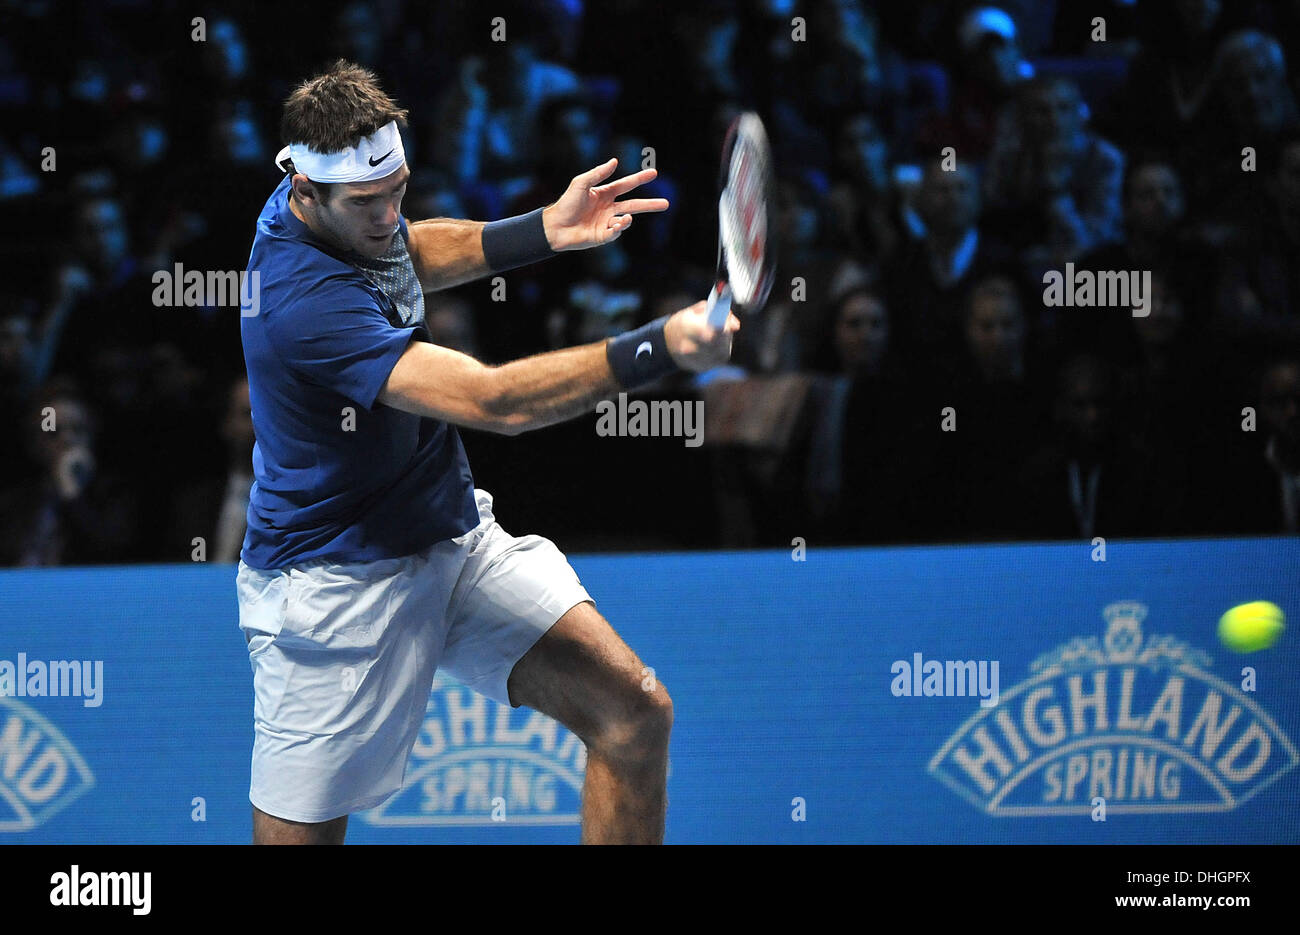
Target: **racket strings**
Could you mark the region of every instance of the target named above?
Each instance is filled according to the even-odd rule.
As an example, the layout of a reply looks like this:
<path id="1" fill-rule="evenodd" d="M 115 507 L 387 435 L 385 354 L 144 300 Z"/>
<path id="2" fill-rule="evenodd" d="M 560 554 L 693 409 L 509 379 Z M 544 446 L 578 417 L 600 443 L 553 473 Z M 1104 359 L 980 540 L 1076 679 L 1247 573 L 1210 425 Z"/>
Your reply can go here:
<path id="1" fill-rule="evenodd" d="M 762 285 L 763 262 L 766 251 L 766 217 L 767 161 L 755 147 L 742 140 L 738 144 L 730 166 L 728 184 L 723 197 L 722 226 L 726 257 L 733 293 L 742 305 L 753 304 Z"/>

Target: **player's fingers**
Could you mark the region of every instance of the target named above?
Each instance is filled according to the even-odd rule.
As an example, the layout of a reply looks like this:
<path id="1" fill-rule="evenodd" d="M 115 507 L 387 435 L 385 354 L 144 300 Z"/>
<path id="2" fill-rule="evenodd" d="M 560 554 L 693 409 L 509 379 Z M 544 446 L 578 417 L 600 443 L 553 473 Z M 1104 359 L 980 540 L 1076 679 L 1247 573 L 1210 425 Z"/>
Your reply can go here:
<path id="1" fill-rule="evenodd" d="M 589 170 L 576 178 L 575 181 L 579 181 L 583 184 L 589 187 L 595 186 L 610 175 L 616 167 L 618 162 L 617 158 L 611 158 L 610 160 Z"/>
<path id="2" fill-rule="evenodd" d="M 616 197 L 625 193 L 657 177 L 657 170 L 650 168 L 635 173 L 601 186 L 601 191 Z"/>
<path id="3" fill-rule="evenodd" d="M 630 214 L 660 212 L 667 210 L 670 202 L 662 198 L 653 198 L 651 199 L 632 199 L 616 202 L 614 206 L 618 211 L 624 214 Z"/>
<path id="4" fill-rule="evenodd" d="M 740 326 L 740 322 L 737 316 L 733 313 L 729 313 L 728 318 L 723 329 L 728 333 L 732 333 L 738 330 Z"/>

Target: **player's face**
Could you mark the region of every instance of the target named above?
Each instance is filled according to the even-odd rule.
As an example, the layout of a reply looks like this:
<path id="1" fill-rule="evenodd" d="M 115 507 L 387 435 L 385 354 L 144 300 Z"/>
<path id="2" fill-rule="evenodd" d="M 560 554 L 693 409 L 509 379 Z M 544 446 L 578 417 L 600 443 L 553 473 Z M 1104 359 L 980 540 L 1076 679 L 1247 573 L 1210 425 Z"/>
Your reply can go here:
<path id="1" fill-rule="evenodd" d="M 405 166 L 388 176 L 372 182 L 339 184 L 332 189 L 328 202 L 319 202 L 318 219 L 341 245 L 364 256 L 375 257 L 382 255 L 389 247 L 397 229 L 402 201 L 410 175 L 410 170 Z"/>

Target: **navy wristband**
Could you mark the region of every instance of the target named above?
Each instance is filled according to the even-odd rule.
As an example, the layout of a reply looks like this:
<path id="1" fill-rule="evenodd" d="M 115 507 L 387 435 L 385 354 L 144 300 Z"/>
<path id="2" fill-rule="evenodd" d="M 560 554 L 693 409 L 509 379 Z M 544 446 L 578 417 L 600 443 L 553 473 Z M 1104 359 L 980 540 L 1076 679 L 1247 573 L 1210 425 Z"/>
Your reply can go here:
<path id="1" fill-rule="evenodd" d="M 539 208 L 527 214 L 486 223 L 482 231 L 481 244 L 489 267 L 494 273 L 530 264 L 549 257 L 554 254 L 546 238 L 542 218 L 543 209 Z"/>
<path id="2" fill-rule="evenodd" d="M 675 372 L 679 369 L 669 353 L 665 336 L 665 325 L 669 316 L 664 316 L 641 327 L 613 338 L 606 345 L 607 359 L 617 381 L 625 388 L 632 388 Z"/>

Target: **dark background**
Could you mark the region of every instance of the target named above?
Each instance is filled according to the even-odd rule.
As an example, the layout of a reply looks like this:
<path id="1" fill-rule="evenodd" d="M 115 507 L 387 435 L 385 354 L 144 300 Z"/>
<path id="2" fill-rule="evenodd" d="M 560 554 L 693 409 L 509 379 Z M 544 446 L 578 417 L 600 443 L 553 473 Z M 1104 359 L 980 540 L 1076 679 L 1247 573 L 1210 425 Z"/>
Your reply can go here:
<path id="1" fill-rule="evenodd" d="M 488 280 L 426 297 L 434 339 L 495 362 L 602 337 L 704 297 L 714 261 L 716 156 L 726 122 L 743 108 L 765 119 L 777 159 L 780 268 L 769 307 L 743 324 L 732 367 L 701 379 L 676 378 L 641 395 L 706 401 L 706 445 L 691 449 L 675 438 L 600 438 L 593 417 L 514 439 L 464 433 L 477 483 L 491 491 L 506 529 L 548 535 L 567 550 L 786 546 L 797 536 L 812 544 L 1295 533 L 1300 467 L 1300 151 L 1296 99 L 1300 4 L 1182 0 L 1006 2 L 1001 12 L 962 2 L 592 2 L 231 4 L 0 2 L 0 181 L 4 273 L 0 284 L 0 564 L 17 565 L 189 561 L 195 536 L 207 540 L 209 560 L 234 561 L 222 508 L 246 495 L 252 439 L 235 308 L 154 307 L 150 277 L 156 269 L 240 270 L 246 264 L 258 211 L 275 185 L 280 104 L 294 84 L 341 55 L 370 67 L 410 114 L 408 217 L 502 218 L 552 201 L 575 174 L 615 154 L 631 172 L 651 146 L 669 213 L 641 217 L 616 244 L 506 274 L 508 302 L 493 303 Z M 1048 308 L 1041 275 L 1069 263 L 1080 269 L 1150 271 L 1156 288 L 1150 316 L 1138 319 L 1126 308 Z M 505 17 L 507 42 L 492 42 L 492 17 Z M 58 432 L 40 431 L 45 407 L 58 413 Z M 192 40 L 193 17 L 205 17 L 206 41 Z M 944 407 L 953 407 L 957 431 L 942 431 Z M 1093 16 L 1105 18 L 1106 41 L 1094 41 Z M 934 161 L 951 146 L 956 168 Z"/>

